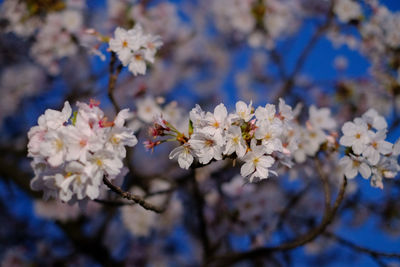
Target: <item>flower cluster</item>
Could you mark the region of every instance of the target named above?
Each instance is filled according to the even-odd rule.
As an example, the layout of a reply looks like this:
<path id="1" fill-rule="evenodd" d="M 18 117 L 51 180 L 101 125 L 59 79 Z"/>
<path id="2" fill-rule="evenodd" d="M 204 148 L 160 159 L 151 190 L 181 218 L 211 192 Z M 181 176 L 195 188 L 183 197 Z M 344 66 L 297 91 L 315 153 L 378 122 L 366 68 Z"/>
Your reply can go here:
<path id="1" fill-rule="evenodd" d="M 305 125 L 305 127 L 299 124 L 296 124 L 294 134 L 297 135 L 297 141 L 298 139 L 297 148 L 292 155 L 297 163 L 303 163 L 307 160 L 307 156 L 311 157 L 316 155 L 319 150 L 321 145 L 326 142 L 334 143 L 335 141 L 333 136 L 326 133 L 326 131 L 333 131 L 336 127 L 336 122 L 331 116 L 331 111 L 327 108 L 321 108 L 319 109 L 312 105 L 309 109 L 309 118 Z"/>
<path id="2" fill-rule="evenodd" d="M 51 197 L 72 203 L 79 200 L 96 199 L 99 195 L 104 174 L 110 179 L 114 179 L 120 174 L 123 167 L 122 161 L 126 154 L 125 146 L 136 146 L 137 140 L 132 130 L 124 127 L 125 120 L 131 116 L 127 108 L 118 113 L 114 121 L 108 121 L 103 112 L 93 100 L 89 105 L 84 103 L 77 102 L 78 110 L 73 113 L 69 103 L 65 102 L 62 112 L 49 109 L 39 117 L 37 126 L 32 127 L 28 133 L 28 156 L 33 158 L 32 166 L 36 176 L 31 182 L 31 187 L 35 190 L 43 190 L 45 198 Z"/>
<path id="3" fill-rule="evenodd" d="M 261 1 L 256 0 L 242 1 L 218 0 L 212 2 L 212 7 L 216 20 L 217 27 L 225 32 L 235 31 L 240 35 L 248 37 L 249 44 L 254 47 L 260 47 L 264 45 L 268 48 L 274 47 L 274 41 L 283 35 L 289 35 L 296 30 L 301 23 L 299 19 L 298 4 L 296 1 L 279 1 L 275 0 Z"/>
<path id="4" fill-rule="evenodd" d="M 6 0 L 2 3 L 0 10 L 0 18 L 9 22 L 5 28 L 5 32 L 13 32 L 17 35 L 23 37 L 28 37 L 34 33 L 37 28 L 41 25 L 42 21 L 37 17 L 31 15 L 28 8 L 27 4 L 22 1 Z"/>
<path id="5" fill-rule="evenodd" d="M 154 137 L 172 135 L 176 138 L 168 140 L 176 140 L 180 142 L 180 146 L 170 152 L 170 159 L 176 158 L 181 168 L 188 169 L 195 159 L 204 166 L 214 160 L 221 160 L 228 157 L 239 159 L 245 163 L 241 168 L 241 175 L 248 178 L 252 181 L 256 178 L 264 179 L 277 172 L 270 168 L 276 167 L 276 161 L 289 167 L 291 163 L 289 155 L 296 147 L 292 132 L 293 109 L 280 99 L 278 113 L 275 105 L 268 104 L 264 107 L 260 106 L 254 111 L 251 103 L 248 105 L 242 101 L 236 102 L 236 112 L 228 114 L 226 107 L 222 103 L 215 107 L 214 112 L 204 112 L 199 105 L 192 109 L 189 116 L 190 120 L 189 137 L 179 131 L 170 123 L 161 117 L 155 122 L 151 132 Z M 161 141 L 154 142 L 148 141 L 157 146 Z"/>
<path id="6" fill-rule="evenodd" d="M 333 10 L 334 12 L 337 16 L 340 22 L 347 23 L 353 20 L 356 20 L 361 18 L 362 14 L 361 6 L 355 1 L 349 0 L 339 0 L 335 2 Z"/>
<path id="7" fill-rule="evenodd" d="M 382 178 L 394 178 L 400 170 L 397 159 L 400 153 L 399 148 L 400 144 L 399 139 L 395 145 L 385 140 L 387 131 L 387 123 L 385 119 L 377 113 L 375 109 L 370 109 L 360 117 L 354 119 L 353 122 L 346 122 L 342 128 L 343 135 L 340 139 L 340 144 L 348 148 L 345 156 L 339 161 L 344 169 L 344 173 L 347 178 L 354 178 L 359 172 L 363 178 L 367 179 L 371 176 L 371 185 L 375 187 L 383 188 Z"/>
<path id="8" fill-rule="evenodd" d="M 40 29 L 36 37 L 36 41 L 32 47 L 30 53 L 34 59 L 48 70 L 50 74 L 54 75 L 59 74 L 60 69 L 58 60 L 77 54 L 78 50 L 78 42 L 83 26 L 83 14 L 81 9 L 72 8 L 70 9 L 66 9 L 60 12 L 54 12 L 49 14 L 46 18 L 44 24 Z"/>
<path id="9" fill-rule="evenodd" d="M 159 47 L 161 47 L 162 43 L 160 36 L 156 35 L 144 34 L 141 24 L 136 24 L 134 28 L 129 30 L 126 30 L 119 27 L 115 29 L 114 38 L 110 39 L 109 44 L 110 49 L 118 55 L 118 57 L 124 66 L 128 66 L 128 68 L 135 76 L 138 74 L 146 74 L 146 61 L 152 63 L 154 62 L 156 52 Z"/>

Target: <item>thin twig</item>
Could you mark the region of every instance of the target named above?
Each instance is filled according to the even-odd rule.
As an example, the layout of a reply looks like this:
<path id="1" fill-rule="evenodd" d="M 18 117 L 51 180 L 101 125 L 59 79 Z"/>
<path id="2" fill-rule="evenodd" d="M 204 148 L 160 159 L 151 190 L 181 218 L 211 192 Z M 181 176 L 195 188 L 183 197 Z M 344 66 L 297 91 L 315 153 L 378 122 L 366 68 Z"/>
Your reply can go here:
<path id="1" fill-rule="evenodd" d="M 205 203 L 204 199 L 195 176 L 195 169 L 191 169 L 191 178 L 190 176 L 192 183 L 193 195 L 195 202 L 196 210 L 196 214 L 199 221 L 199 232 L 202 243 L 203 249 L 203 257 L 204 259 L 208 259 L 211 255 L 210 254 L 210 242 L 207 231 L 207 223 L 205 218 L 203 208 L 204 210 Z"/>
<path id="2" fill-rule="evenodd" d="M 347 184 L 347 180 L 344 176 L 344 179 L 340 189 L 338 195 L 332 208 L 325 209 L 323 218 L 321 223 L 316 227 L 310 230 L 305 234 L 300 236 L 295 239 L 276 246 L 257 248 L 253 250 L 245 252 L 233 253 L 223 256 L 216 258 L 210 259 L 207 265 L 212 266 L 229 266 L 240 261 L 253 258 L 266 256 L 273 252 L 290 250 L 301 246 L 314 240 L 318 236 L 323 233 L 328 225 L 332 222 L 335 215 L 344 197 L 345 191 Z"/>
<path id="3" fill-rule="evenodd" d="M 305 63 L 307 58 L 312 51 L 314 47 L 318 42 L 325 32 L 330 26 L 334 18 L 333 5 L 334 0 L 332 0 L 331 8 L 330 9 L 325 22 L 316 30 L 308 43 L 301 53 L 295 64 L 294 68 L 292 72 L 286 80 L 280 91 L 276 97 L 275 101 L 280 98 L 290 93 L 293 88 L 296 78 L 299 73 L 303 67 Z"/>
<path id="4" fill-rule="evenodd" d="M 114 67 L 116 60 L 116 55 L 113 51 L 111 54 L 111 57 L 109 65 L 109 72 L 110 76 L 108 84 L 108 96 L 117 114 L 120 110 L 120 108 L 114 96 L 114 92 L 117 79 L 122 69 L 122 64 L 118 65 L 114 74 Z"/>
<path id="5" fill-rule="evenodd" d="M 327 237 L 337 241 L 339 243 L 352 249 L 362 253 L 370 255 L 372 257 L 379 257 L 400 259 L 400 253 L 391 253 L 378 251 L 371 249 L 363 247 L 343 238 L 334 233 L 328 231 L 323 234 Z"/>
<path id="6" fill-rule="evenodd" d="M 288 217 L 289 213 L 299 201 L 305 194 L 310 188 L 310 183 L 309 183 L 300 191 L 289 200 L 284 208 L 280 213 L 276 227 L 277 231 L 278 231 L 282 228 L 283 224 L 283 223 L 287 217 Z"/>
<path id="7" fill-rule="evenodd" d="M 153 211 L 157 213 L 161 213 L 165 211 L 165 208 L 161 208 L 154 205 L 150 203 L 145 201 L 142 197 L 135 195 L 134 195 L 129 192 L 123 190 L 119 187 L 113 184 L 108 180 L 106 176 L 104 176 L 103 179 L 104 184 L 110 189 L 114 192 L 121 196 L 123 198 L 133 201 L 143 207 L 144 209 Z"/>
<path id="8" fill-rule="evenodd" d="M 330 187 L 327 175 L 326 174 L 323 170 L 320 162 L 318 158 L 316 158 L 315 161 L 316 169 L 322 181 L 323 185 L 324 192 L 325 196 L 325 207 L 326 209 L 330 209 L 331 196 Z"/>

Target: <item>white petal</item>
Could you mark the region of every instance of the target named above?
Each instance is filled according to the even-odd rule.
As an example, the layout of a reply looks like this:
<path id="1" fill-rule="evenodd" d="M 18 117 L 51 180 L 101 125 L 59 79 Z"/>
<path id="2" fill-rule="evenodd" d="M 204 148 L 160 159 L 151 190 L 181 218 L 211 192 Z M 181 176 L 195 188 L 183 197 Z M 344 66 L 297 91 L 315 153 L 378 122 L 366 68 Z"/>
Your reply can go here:
<path id="1" fill-rule="evenodd" d="M 369 166 L 365 163 L 361 163 L 361 165 L 359 167 L 360 174 L 361 174 L 363 178 L 368 179 L 371 175 L 371 170 Z"/>
<path id="2" fill-rule="evenodd" d="M 248 162 L 243 165 L 242 164 L 241 171 L 241 175 L 244 177 L 246 177 L 255 171 L 255 167 L 254 166 L 251 162 Z"/>

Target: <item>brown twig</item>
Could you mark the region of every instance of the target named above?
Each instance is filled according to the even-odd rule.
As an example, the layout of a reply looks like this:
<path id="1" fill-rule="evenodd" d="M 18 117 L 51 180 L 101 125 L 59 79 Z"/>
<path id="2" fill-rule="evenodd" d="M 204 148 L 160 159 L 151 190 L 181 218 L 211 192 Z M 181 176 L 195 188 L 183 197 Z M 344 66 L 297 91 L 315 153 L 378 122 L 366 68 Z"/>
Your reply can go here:
<path id="1" fill-rule="evenodd" d="M 301 53 L 299 57 L 296 62 L 293 70 L 286 80 L 278 94 L 275 98 L 275 102 L 280 98 L 290 93 L 293 88 L 296 78 L 299 73 L 303 67 L 305 63 L 307 58 L 313 49 L 325 32 L 330 26 L 334 18 L 333 6 L 334 0 L 331 0 L 331 7 L 328 14 L 326 21 L 316 30 L 308 43 Z"/>
<path id="2" fill-rule="evenodd" d="M 207 265 L 212 266 L 228 266 L 243 260 L 266 256 L 273 252 L 290 250 L 296 248 L 314 240 L 318 236 L 323 233 L 328 225 L 332 222 L 335 215 L 344 197 L 345 191 L 347 184 L 347 180 L 345 177 L 339 191 L 338 195 L 332 208 L 325 209 L 323 218 L 320 224 L 316 227 L 310 230 L 305 234 L 298 237 L 293 240 L 284 243 L 276 246 L 265 247 L 257 248 L 253 250 L 245 252 L 233 253 L 227 255 L 212 259 L 208 261 Z"/>
<path id="3" fill-rule="evenodd" d="M 391 253 L 378 251 L 360 246 L 352 242 L 341 237 L 334 233 L 328 231 L 324 233 L 324 237 L 325 236 L 336 241 L 341 244 L 359 252 L 366 254 L 370 256 L 375 260 L 379 260 L 381 258 L 390 258 L 399 259 L 400 261 L 400 253 Z"/>
<path id="4" fill-rule="evenodd" d="M 368 254 L 371 256 L 375 256 L 380 257 L 400 259 L 400 253 L 394 253 L 382 252 L 367 248 L 363 247 L 343 238 L 336 234 L 328 231 L 323 234 L 327 237 L 337 241 L 339 243 L 353 249 L 363 253 Z"/>
<path id="5" fill-rule="evenodd" d="M 165 211 L 165 207 L 161 208 L 150 203 L 145 201 L 142 197 L 135 195 L 134 195 L 127 191 L 125 191 L 119 187 L 113 184 L 108 180 L 106 176 L 104 176 L 103 179 L 104 184 L 110 189 L 114 192 L 121 196 L 123 198 L 133 201 L 143 207 L 144 209 L 153 211 L 157 213 L 161 213 Z"/>
<path id="6" fill-rule="evenodd" d="M 287 217 L 288 217 L 289 213 L 299 201 L 307 192 L 310 188 L 310 183 L 309 183 L 300 191 L 296 194 L 289 200 L 284 208 L 280 213 L 276 227 L 276 228 L 278 232 L 281 228 L 282 230 L 283 223 Z"/>
<path id="7" fill-rule="evenodd" d="M 122 64 L 118 65 L 114 73 L 114 66 L 116 62 L 116 55 L 113 51 L 111 54 L 111 57 L 109 65 L 109 72 L 110 76 L 108 84 L 108 96 L 117 114 L 120 110 L 120 108 L 113 94 L 114 92 L 117 79 L 122 69 Z"/>
<path id="8" fill-rule="evenodd" d="M 195 169 L 191 169 L 191 178 L 193 194 L 194 199 L 196 208 L 196 214 L 199 221 L 199 233 L 203 248 L 203 258 L 207 260 L 210 256 L 211 250 L 210 242 L 207 231 L 207 223 L 205 218 L 203 208 L 204 210 L 205 203 L 204 199 L 195 176 Z"/>
<path id="9" fill-rule="evenodd" d="M 315 161 L 316 169 L 318 173 L 321 180 L 322 180 L 323 188 L 325 196 L 325 207 L 326 209 L 330 209 L 331 195 L 329 182 L 325 172 L 323 170 L 320 162 L 318 158 L 316 158 Z"/>

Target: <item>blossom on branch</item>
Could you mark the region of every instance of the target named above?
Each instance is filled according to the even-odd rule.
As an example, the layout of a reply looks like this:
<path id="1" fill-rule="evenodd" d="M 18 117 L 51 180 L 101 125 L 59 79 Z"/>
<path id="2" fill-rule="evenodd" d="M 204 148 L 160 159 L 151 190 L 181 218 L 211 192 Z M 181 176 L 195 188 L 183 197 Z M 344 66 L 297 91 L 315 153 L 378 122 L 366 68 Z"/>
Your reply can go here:
<path id="1" fill-rule="evenodd" d="M 121 173 L 123 166 L 122 160 L 126 155 L 125 146 L 136 146 L 137 140 L 131 129 L 124 127 L 125 121 L 130 115 L 127 109 L 120 111 L 114 121 L 108 122 L 101 109 L 95 105 L 77 102 L 78 110 L 73 113 L 69 103 L 65 102 L 62 112 L 49 109 L 38 120 L 38 126 L 32 127 L 28 134 L 29 141 L 28 146 L 28 156 L 33 158 L 32 166 L 36 176 L 31 182 L 32 189 L 44 191 L 45 197 L 53 197 L 69 203 L 98 198 L 104 175 L 113 180 Z"/>
<path id="2" fill-rule="evenodd" d="M 128 68 L 135 76 L 139 74 L 145 75 L 146 71 L 146 62 L 153 63 L 157 51 L 162 45 L 161 37 L 157 35 L 156 36 L 144 34 L 141 24 L 136 24 L 135 27 L 130 30 L 126 30 L 122 28 L 117 27 L 114 33 L 114 38 L 110 38 L 109 45 L 110 49 L 118 55 L 118 57 L 124 66 L 128 66 Z"/>

